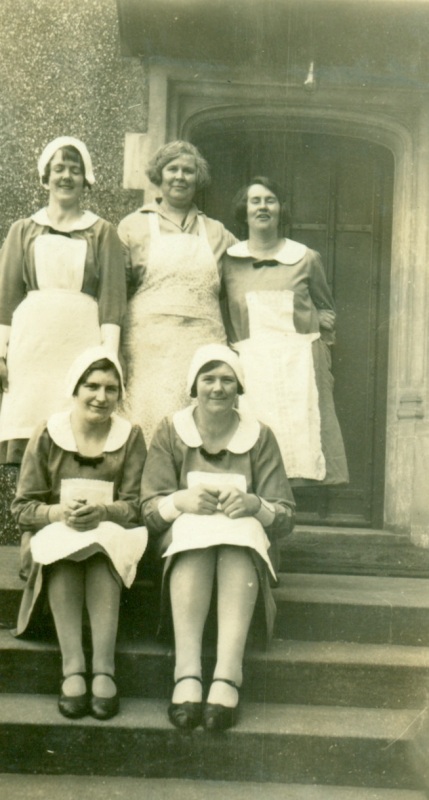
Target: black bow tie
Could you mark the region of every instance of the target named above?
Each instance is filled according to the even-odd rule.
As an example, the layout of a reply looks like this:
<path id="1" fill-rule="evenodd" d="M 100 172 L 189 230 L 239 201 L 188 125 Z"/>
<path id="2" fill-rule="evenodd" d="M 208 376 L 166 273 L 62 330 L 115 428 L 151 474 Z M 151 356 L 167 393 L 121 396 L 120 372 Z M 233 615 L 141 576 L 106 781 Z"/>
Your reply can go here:
<path id="1" fill-rule="evenodd" d="M 213 462 L 219 461 L 226 455 L 227 451 L 226 449 L 221 450 L 216 453 L 208 453 L 202 445 L 199 449 L 201 454 L 205 460 L 209 461 L 215 461 Z"/>
<path id="2" fill-rule="evenodd" d="M 71 234 L 69 232 L 57 230 L 51 227 L 50 226 L 48 232 L 51 234 L 64 236 L 68 238 L 71 238 Z"/>
<path id="3" fill-rule="evenodd" d="M 94 457 L 89 457 L 83 456 L 78 453 L 74 453 L 74 460 L 81 466 L 92 466 L 95 470 L 96 466 L 104 461 L 104 456 Z"/>
<path id="4" fill-rule="evenodd" d="M 256 269 L 260 268 L 264 266 L 270 267 L 274 267 L 278 265 L 279 261 L 275 259 L 264 259 L 262 260 L 253 262 L 253 267 Z"/>

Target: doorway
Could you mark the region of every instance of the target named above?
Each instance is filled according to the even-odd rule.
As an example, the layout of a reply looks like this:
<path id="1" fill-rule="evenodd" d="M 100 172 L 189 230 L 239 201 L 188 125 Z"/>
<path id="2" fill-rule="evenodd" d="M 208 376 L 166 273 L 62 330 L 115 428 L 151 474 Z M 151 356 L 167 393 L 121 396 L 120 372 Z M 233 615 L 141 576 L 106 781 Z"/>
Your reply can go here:
<path id="1" fill-rule="evenodd" d="M 212 184 L 205 192 L 201 205 L 207 214 L 221 220 L 227 227 L 238 235 L 231 209 L 231 201 L 238 188 L 254 175 L 269 175 L 285 186 L 291 213 L 289 236 L 320 252 L 337 307 L 337 341 L 332 353 L 336 408 L 344 438 L 350 474 L 350 484 L 344 487 L 323 487 L 297 492 L 298 522 L 340 526 L 383 527 L 385 456 L 390 263 L 394 165 L 392 153 L 386 148 L 367 140 L 343 136 L 271 129 L 259 120 L 242 120 L 208 121 L 194 130 L 191 138 L 207 159 L 211 167 Z"/>

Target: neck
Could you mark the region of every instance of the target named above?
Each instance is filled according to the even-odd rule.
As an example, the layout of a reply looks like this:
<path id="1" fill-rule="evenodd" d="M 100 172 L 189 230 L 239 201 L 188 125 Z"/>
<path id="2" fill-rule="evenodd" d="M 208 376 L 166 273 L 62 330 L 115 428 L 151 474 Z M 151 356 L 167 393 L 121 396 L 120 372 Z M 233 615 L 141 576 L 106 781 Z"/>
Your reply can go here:
<path id="1" fill-rule="evenodd" d="M 257 254 L 262 254 L 273 253 L 278 250 L 280 245 L 283 240 L 278 236 L 277 232 L 273 233 L 268 233 L 259 232 L 253 233 L 249 232 L 248 247 L 251 252 Z"/>
<path id="2" fill-rule="evenodd" d="M 72 430 L 79 448 L 82 452 L 80 445 L 83 440 L 89 443 L 102 442 L 104 443 L 110 430 L 111 424 L 111 418 L 99 424 L 95 424 L 85 419 L 75 410 L 73 410 L 70 415 Z"/>
<path id="3" fill-rule="evenodd" d="M 230 409 L 224 412 L 215 415 L 206 413 L 199 405 L 195 410 L 195 420 L 202 439 L 220 439 L 231 431 L 237 425 L 237 415 Z"/>
<path id="4" fill-rule="evenodd" d="M 50 220 L 52 221 L 53 225 L 59 228 L 77 220 L 82 216 L 82 213 L 79 205 L 65 206 L 59 204 L 56 200 L 50 199 L 47 208 L 47 212 Z"/>
<path id="5" fill-rule="evenodd" d="M 182 206 L 174 206 L 166 200 L 162 199 L 160 206 L 167 216 L 174 219 L 175 221 L 179 220 L 181 222 L 185 219 L 189 212 L 191 207 L 188 203 Z"/>

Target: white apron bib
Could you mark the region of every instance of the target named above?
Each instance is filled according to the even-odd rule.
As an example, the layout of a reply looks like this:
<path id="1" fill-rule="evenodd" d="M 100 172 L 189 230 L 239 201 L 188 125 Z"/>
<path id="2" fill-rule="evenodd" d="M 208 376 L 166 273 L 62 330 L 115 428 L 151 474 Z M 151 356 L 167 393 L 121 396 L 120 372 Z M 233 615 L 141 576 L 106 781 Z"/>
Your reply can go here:
<path id="1" fill-rule="evenodd" d="M 151 238 L 147 268 L 143 284 L 130 302 L 124 336 L 128 370 L 126 413 L 132 421 L 141 424 L 147 445 L 159 421 L 166 415 L 174 412 L 190 402 L 185 390 L 188 367 L 195 350 L 201 345 L 212 342 L 225 343 L 226 339 L 219 306 L 219 276 L 216 261 L 209 244 L 203 219 L 198 217 L 199 235 L 183 234 L 161 235 L 158 214 L 149 214 Z"/>
<path id="2" fill-rule="evenodd" d="M 73 239 L 56 234 L 46 234 L 38 237 L 35 242 L 35 264 L 39 290 L 31 291 L 14 312 L 7 358 L 9 377 L 9 391 L 3 395 L 0 417 L 0 441 L 15 439 L 28 439 L 38 423 L 48 418 L 51 414 L 65 409 L 68 403 L 65 399 L 65 377 L 72 362 L 84 349 L 101 343 L 97 301 L 81 291 L 83 280 L 87 245 L 86 241 Z"/>

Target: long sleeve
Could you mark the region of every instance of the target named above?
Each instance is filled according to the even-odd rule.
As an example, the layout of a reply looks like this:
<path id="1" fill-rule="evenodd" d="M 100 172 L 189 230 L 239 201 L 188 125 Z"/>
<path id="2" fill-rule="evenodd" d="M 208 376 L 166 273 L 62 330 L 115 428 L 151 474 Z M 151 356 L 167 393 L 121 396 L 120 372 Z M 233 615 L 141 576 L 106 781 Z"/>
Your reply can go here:
<path id="1" fill-rule="evenodd" d="M 122 472 L 119 485 L 115 487 L 115 501 L 107 506 L 107 519 L 126 528 L 137 527 L 140 523 L 140 491 L 142 474 L 146 456 L 146 448 L 141 428 L 135 424 L 131 432 L 126 445 Z"/>
<path id="2" fill-rule="evenodd" d="M 335 312 L 335 306 L 331 291 L 328 285 L 321 257 L 316 251 L 312 251 L 312 256 L 309 281 L 309 292 L 312 300 L 315 306 L 318 310 L 325 309 Z"/>
<path id="3" fill-rule="evenodd" d="M 275 437 L 270 428 L 261 425 L 261 436 L 251 452 L 253 487 L 254 493 L 272 506 L 275 514 L 274 520 L 267 532 L 270 538 L 279 539 L 291 533 L 293 528 L 295 503 L 284 468 L 279 448 Z"/>
<path id="4" fill-rule="evenodd" d="M 100 220 L 101 224 L 98 242 L 97 260 L 99 271 L 98 300 L 100 325 L 107 324 L 121 325 L 126 311 L 126 281 L 124 257 L 120 240 L 113 226 L 104 220 Z"/>
<path id="5" fill-rule="evenodd" d="M 29 441 L 25 451 L 19 478 L 16 495 L 11 506 L 11 512 L 22 531 L 36 532 L 49 523 L 48 514 L 50 506 L 53 502 L 52 497 L 52 481 L 48 469 L 49 455 L 52 442 L 44 423 L 35 432 Z"/>
<path id="6" fill-rule="evenodd" d="M 142 486 L 142 511 L 143 517 L 150 533 L 155 534 L 163 533 L 171 524 L 160 515 L 158 508 L 160 502 L 163 498 L 172 494 L 180 488 L 179 478 L 181 466 L 181 452 L 172 444 L 168 420 L 164 419 L 157 428 L 149 448 L 148 454 L 143 473 Z"/>
<path id="7" fill-rule="evenodd" d="M 0 325 L 10 326 L 13 313 L 26 294 L 26 287 L 23 275 L 23 220 L 19 220 L 12 225 L 4 243 L 0 251 Z"/>

